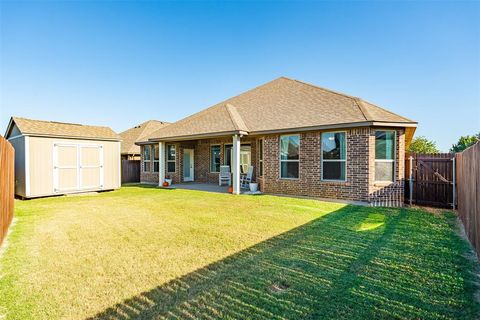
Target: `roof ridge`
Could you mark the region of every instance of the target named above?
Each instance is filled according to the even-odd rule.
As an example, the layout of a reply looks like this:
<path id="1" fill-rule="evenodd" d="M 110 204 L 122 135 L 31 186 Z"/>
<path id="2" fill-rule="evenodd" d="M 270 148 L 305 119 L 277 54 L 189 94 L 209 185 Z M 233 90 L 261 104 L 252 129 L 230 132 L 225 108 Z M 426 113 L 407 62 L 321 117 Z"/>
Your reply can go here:
<path id="1" fill-rule="evenodd" d="M 174 125 L 182 121 L 185 121 L 189 119 L 194 119 L 202 115 L 206 112 L 212 109 L 219 108 L 220 108 L 229 102 L 226 102 L 251 92 L 259 88 L 263 87 L 272 83 L 273 82 L 277 81 L 279 79 L 284 78 L 286 77 L 280 77 L 265 83 L 264 83 L 246 91 L 232 97 L 226 99 L 202 110 L 191 115 L 174 122 L 170 125 Z M 148 139 L 146 140 L 151 139 L 156 137 L 153 136 L 160 132 L 160 131 L 165 129 L 165 127 L 159 129 L 152 133 Z"/>
<path id="2" fill-rule="evenodd" d="M 136 140 L 140 139 L 143 135 L 143 134 L 147 128 L 148 124 L 148 122 L 142 129 L 141 125 L 142 127 L 142 124 L 140 125 L 141 131 L 137 136 L 135 140 Z"/>
<path id="3" fill-rule="evenodd" d="M 362 100 L 358 98 L 355 98 L 353 99 L 355 103 L 364 117 L 366 119 L 364 120 L 371 121 L 372 119 L 372 118 L 370 114 L 368 112 L 364 107 L 363 105 L 363 101 Z"/>
<path id="4" fill-rule="evenodd" d="M 242 131 L 246 131 L 248 132 L 249 130 L 240 114 L 239 114 L 234 105 L 228 103 L 224 105 L 226 106 L 225 107 L 236 130 Z"/>
<path id="5" fill-rule="evenodd" d="M 280 77 L 282 78 L 297 82 L 306 85 L 328 92 L 339 95 L 345 97 L 350 98 L 359 106 L 360 110 L 365 118 L 369 121 L 374 121 L 374 119 L 373 119 L 365 108 L 361 108 L 359 104 L 358 103 L 358 102 L 362 102 L 360 104 L 363 105 L 363 103 L 367 103 L 388 113 L 392 115 L 400 117 L 408 121 L 413 122 L 415 122 L 414 121 L 408 118 L 406 118 L 386 109 L 375 104 L 364 100 L 358 97 L 353 96 L 326 88 L 315 85 L 310 83 L 295 79 L 291 79 L 287 77 Z"/>
<path id="6" fill-rule="evenodd" d="M 105 128 L 112 129 L 108 126 L 104 125 L 98 125 L 86 124 L 67 122 L 58 121 L 46 120 L 42 120 L 27 118 L 15 116 L 11 116 L 14 121 L 17 119 L 29 121 L 38 122 L 49 123 L 58 124 L 71 125 L 89 127 L 94 127 Z"/>
<path id="7" fill-rule="evenodd" d="M 280 77 L 282 78 L 297 82 L 301 84 L 307 85 L 312 87 L 318 89 L 331 93 L 345 97 L 353 99 L 355 99 L 358 97 L 353 96 L 343 93 L 326 88 L 306 82 L 305 82 L 301 80 L 293 79 L 285 77 Z"/>
<path id="8" fill-rule="evenodd" d="M 367 103 L 377 108 L 382 110 L 383 111 L 395 116 L 400 117 L 410 122 L 416 122 L 410 119 L 397 114 L 391 111 L 379 106 L 375 104 L 364 100 L 360 98 L 357 98 L 363 103 Z M 375 120 L 373 119 L 372 119 L 373 121 Z"/>

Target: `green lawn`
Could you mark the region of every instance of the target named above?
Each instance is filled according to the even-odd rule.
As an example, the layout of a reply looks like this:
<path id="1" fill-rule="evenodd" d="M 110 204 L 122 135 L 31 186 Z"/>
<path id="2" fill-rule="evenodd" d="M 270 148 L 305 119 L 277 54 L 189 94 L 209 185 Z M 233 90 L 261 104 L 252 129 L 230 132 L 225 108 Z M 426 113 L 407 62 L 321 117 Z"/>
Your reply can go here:
<path id="1" fill-rule="evenodd" d="M 79 319 L 92 318 L 107 319 L 154 318 L 325 319 L 403 318 L 420 319 L 473 319 L 479 316 L 479 308 L 475 300 L 477 286 L 474 282 L 478 268 L 467 243 L 458 236 L 455 216 L 451 213 L 436 215 L 418 210 L 359 207 L 309 200 L 262 196 L 237 196 L 182 190 L 164 190 L 130 185 L 118 191 L 86 196 L 48 198 L 16 202 L 16 223 L 8 239 L 8 246 L 0 259 L 0 313 L 8 319 Z"/>

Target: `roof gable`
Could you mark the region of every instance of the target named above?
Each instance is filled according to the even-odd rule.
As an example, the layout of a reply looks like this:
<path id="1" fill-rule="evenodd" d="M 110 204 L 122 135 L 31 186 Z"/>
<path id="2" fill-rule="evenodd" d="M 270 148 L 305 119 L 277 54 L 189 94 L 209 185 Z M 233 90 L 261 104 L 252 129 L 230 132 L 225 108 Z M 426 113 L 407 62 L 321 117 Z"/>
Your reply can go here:
<path id="1" fill-rule="evenodd" d="M 236 96 L 174 123 L 151 134 L 148 138 L 155 140 L 212 134 L 231 133 L 243 131 L 252 134 L 263 132 L 333 126 L 347 124 L 363 124 L 375 122 L 391 122 L 414 126 L 416 123 L 358 98 L 336 92 L 299 81 L 282 77 Z"/>

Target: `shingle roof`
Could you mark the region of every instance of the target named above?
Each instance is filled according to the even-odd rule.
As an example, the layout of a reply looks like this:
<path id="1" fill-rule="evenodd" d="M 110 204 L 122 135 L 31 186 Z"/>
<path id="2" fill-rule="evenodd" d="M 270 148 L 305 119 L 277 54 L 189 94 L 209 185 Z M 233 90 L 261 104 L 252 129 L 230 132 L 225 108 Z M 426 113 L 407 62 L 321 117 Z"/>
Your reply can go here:
<path id="1" fill-rule="evenodd" d="M 151 134 L 148 138 L 155 140 L 191 136 L 196 136 L 244 131 L 250 134 L 272 131 L 278 131 L 292 129 L 301 129 L 344 124 L 383 122 L 391 122 L 408 125 L 415 126 L 415 122 L 355 97 L 336 92 L 296 80 L 282 77 L 250 90 L 174 123 Z"/>
<path id="2" fill-rule="evenodd" d="M 120 133 L 122 139 L 121 148 L 121 154 L 140 154 L 140 147 L 134 144 L 135 142 L 140 141 L 147 139 L 149 135 L 163 127 L 167 126 L 170 123 L 161 121 L 154 120 L 150 120 L 145 122 L 127 130 Z"/>
<path id="3" fill-rule="evenodd" d="M 24 135 L 48 136 L 55 137 L 76 138 L 95 139 L 114 140 L 119 141 L 121 138 L 111 128 L 103 126 L 96 126 L 59 122 L 51 121 L 35 120 L 17 117 L 12 117 L 12 121 L 18 128 L 20 132 Z"/>

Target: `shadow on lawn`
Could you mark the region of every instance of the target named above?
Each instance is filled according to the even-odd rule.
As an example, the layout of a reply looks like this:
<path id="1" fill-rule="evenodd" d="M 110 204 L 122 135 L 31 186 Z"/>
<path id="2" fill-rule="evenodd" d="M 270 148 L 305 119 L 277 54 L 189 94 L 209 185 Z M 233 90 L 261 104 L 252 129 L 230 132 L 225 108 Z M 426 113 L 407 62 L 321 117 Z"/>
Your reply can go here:
<path id="1" fill-rule="evenodd" d="M 472 318 L 476 318 L 477 306 L 471 301 L 474 293 L 473 275 L 468 272 L 474 266 L 462 255 L 469 249 L 453 234 L 450 224 L 453 218 L 445 216 L 436 217 L 420 212 L 411 212 L 401 209 L 371 208 L 348 206 L 335 212 L 261 243 L 117 304 L 96 315 L 93 319 L 206 318 L 267 319 L 370 318 Z M 374 227 L 365 229 L 360 228 L 366 223 Z"/>

